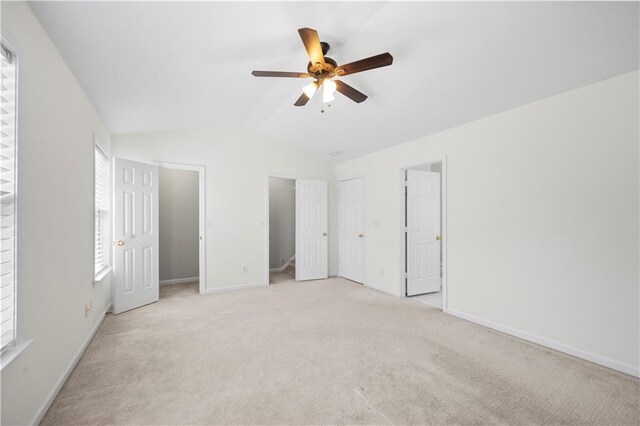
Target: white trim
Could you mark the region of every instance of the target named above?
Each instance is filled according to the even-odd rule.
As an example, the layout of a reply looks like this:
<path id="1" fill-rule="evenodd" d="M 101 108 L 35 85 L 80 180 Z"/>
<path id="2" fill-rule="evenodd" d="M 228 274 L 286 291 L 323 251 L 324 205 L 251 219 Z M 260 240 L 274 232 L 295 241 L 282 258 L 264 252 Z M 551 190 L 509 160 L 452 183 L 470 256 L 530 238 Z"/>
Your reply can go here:
<path id="1" fill-rule="evenodd" d="M 2 371 L 14 360 L 33 342 L 33 339 L 30 339 L 13 344 L 5 347 L 0 355 L 0 371 Z"/>
<path id="2" fill-rule="evenodd" d="M 367 183 L 366 174 L 359 174 L 355 175 L 350 175 L 346 177 L 339 178 L 336 190 L 337 194 L 336 198 L 337 198 L 338 213 L 336 234 L 337 238 L 338 252 L 338 263 L 337 268 L 339 273 L 336 275 L 346 279 L 350 279 L 340 275 L 340 264 L 339 260 L 340 246 L 340 227 L 339 223 L 340 211 L 340 183 L 346 181 L 357 179 L 362 179 L 363 183 L 363 230 L 364 234 L 363 249 L 363 281 L 361 284 L 365 285 L 367 282 L 366 269 L 366 263 L 367 259 L 366 255 L 367 235 L 368 234 L 367 227 Z"/>
<path id="3" fill-rule="evenodd" d="M 256 288 L 267 287 L 270 285 L 267 283 L 257 282 L 259 283 L 254 283 L 235 285 L 224 286 L 220 287 L 210 288 L 206 290 L 206 294 L 210 294 L 219 293 L 238 290 L 243 290 Z"/>
<path id="4" fill-rule="evenodd" d="M 400 192 L 399 203 L 400 213 L 399 224 L 400 246 L 399 264 L 400 266 L 398 293 L 400 297 L 406 297 L 406 291 L 404 275 L 404 266 L 406 253 L 404 247 L 404 236 L 405 228 L 404 221 L 405 205 L 404 201 L 405 181 L 404 172 L 409 168 L 422 165 L 441 163 L 442 167 L 441 174 L 441 196 L 442 200 L 441 205 L 441 228 L 442 238 L 441 242 L 442 258 L 442 313 L 448 313 L 448 274 L 447 261 L 448 259 L 447 252 L 448 241 L 447 234 L 447 158 L 444 154 L 443 156 L 411 163 L 400 168 Z"/>
<path id="5" fill-rule="evenodd" d="M 188 277 L 186 278 L 172 279 L 159 281 L 160 286 L 161 285 L 167 285 L 185 283 L 197 281 L 199 281 L 199 277 Z"/>
<path id="6" fill-rule="evenodd" d="M 601 356 L 569 346 L 559 342 L 541 337 L 497 323 L 487 320 L 453 309 L 449 309 L 447 314 L 478 324 L 482 326 L 520 338 L 558 351 L 608 368 L 640 378 L 640 368 L 629 365 Z"/>
<path id="7" fill-rule="evenodd" d="M 50 392 L 30 424 L 33 425 L 38 425 L 42 420 L 48 410 L 62 387 L 66 381 L 95 335 L 100 326 L 103 322 L 107 313 L 112 309 L 112 304 L 110 303 L 103 312 L 101 317 L 94 325 L 91 331 L 63 373 L 59 378 L 55 386 Z"/>
<path id="8" fill-rule="evenodd" d="M 206 294 L 206 240 L 207 236 L 206 221 L 206 167 L 201 165 L 195 165 L 183 163 L 178 163 L 158 161 L 152 161 L 151 163 L 164 168 L 179 170 L 185 170 L 198 172 L 199 180 L 199 261 L 199 293 L 202 295 Z"/>
<path id="9" fill-rule="evenodd" d="M 373 290 L 388 294 L 399 298 L 399 294 L 395 293 L 387 288 L 378 286 L 370 283 L 365 283 L 364 286 Z"/>
<path id="10" fill-rule="evenodd" d="M 280 267 L 278 268 L 272 268 L 268 270 L 271 272 L 283 272 L 288 267 L 293 264 L 294 266 L 295 264 L 295 253 L 291 258 Z"/>

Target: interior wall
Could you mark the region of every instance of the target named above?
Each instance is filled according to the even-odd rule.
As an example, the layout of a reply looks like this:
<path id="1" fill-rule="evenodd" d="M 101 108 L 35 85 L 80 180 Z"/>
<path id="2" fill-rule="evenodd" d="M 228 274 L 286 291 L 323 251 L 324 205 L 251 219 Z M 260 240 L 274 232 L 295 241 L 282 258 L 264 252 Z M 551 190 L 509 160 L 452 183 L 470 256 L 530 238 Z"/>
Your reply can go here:
<path id="1" fill-rule="evenodd" d="M 159 277 L 160 281 L 199 277 L 199 174 L 195 171 L 173 169 L 160 167 L 159 172 Z"/>
<path id="2" fill-rule="evenodd" d="M 107 275 L 101 282 L 93 283 L 94 206 L 93 135 L 97 135 L 106 150 L 110 150 L 110 138 L 102 121 L 55 47 L 25 2 L 2 2 L 2 35 L 18 52 L 18 210 L 18 285 L 17 289 L 18 339 L 34 340 L 14 361 L 2 370 L 1 385 L 1 424 L 31 424 L 43 410 L 71 363 L 91 334 L 111 300 L 111 276 Z M 84 305 L 93 305 L 92 311 L 85 318 Z"/>
<path id="3" fill-rule="evenodd" d="M 158 161 L 201 165 L 206 167 L 206 259 L 207 263 L 206 292 L 251 286 L 268 285 L 268 263 L 266 258 L 268 225 L 266 218 L 268 175 L 282 175 L 300 178 L 315 178 L 329 180 L 329 211 L 333 211 L 335 203 L 334 164 L 284 144 L 261 133 L 238 129 L 214 129 L 210 130 L 122 135 L 112 135 L 112 150 L 114 156 L 145 162 Z M 335 275 L 336 268 L 335 217 L 329 216 L 329 273 Z"/>
<path id="4" fill-rule="evenodd" d="M 270 263 L 269 267 L 272 269 L 281 267 L 293 257 L 295 253 L 295 180 L 289 179 L 269 177 L 269 253 Z"/>
<path id="5" fill-rule="evenodd" d="M 362 174 L 366 175 L 366 269 L 367 285 L 396 295 L 400 295 L 400 169 L 446 156 L 447 189 L 448 311 L 531 336 L 622 370 L 637 374 L 639 365 L 639 166 L 639 73 L 635 71 L 454 128 L 339 164 L 336 168 L 337 178 Z"/>

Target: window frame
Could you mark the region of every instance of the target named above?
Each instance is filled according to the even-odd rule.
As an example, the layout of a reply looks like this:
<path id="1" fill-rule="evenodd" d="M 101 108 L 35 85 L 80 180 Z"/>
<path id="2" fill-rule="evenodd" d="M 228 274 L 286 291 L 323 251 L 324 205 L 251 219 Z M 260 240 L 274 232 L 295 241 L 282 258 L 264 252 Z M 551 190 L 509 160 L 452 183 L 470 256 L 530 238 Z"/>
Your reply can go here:
<path id="1" fill-rule="evenodd" d="M 14 67 L 14 142 L 14 171 L 13 175 L 14 181 L 14 216 L 13 225 L 14 231 L 13 235 L 14 239 L 13 248 L 14 252 L 13 259 L 14 264 L 13 269 L 14 278 L 13 281 L 13 338 L 4 345 L 0 345 L 0 371 L 4 370 L 10 363 L 20 355 L 34 340 L 25 340 L 21 334 L 18 325 L 18 320 L 19 314 L 18 303 L 19 295 L 18 295 L 20 276 L 18 267 L 21 263 L 20 254 L 20 240 L 21 236 L 20 227 L 21 209 L 19 200 L 21 197 L 19 189 L 19 125 L 19 98 L 18 94 L 19 88 L 19 55 L 21 51 L 6 39 L 7 34 L 3 34 L 0 40 L 0 49 L 8 55 Z"/>
<path id="2" fill-rule="evenodd" d="M 96 182 L 97 178 L 96 174 L 97 170 L 96 163 L 96 152 L 104 157 L 107 172 L 106 179 L 108 188 L 103 195 L 107 201 L 108 207 L 106 211 L 107 215 L 105 222 L 107 225 L 107 234 L 111 234 L 110 216 L 112 212 L 112 197 L 110 181 L 111 175 L 110 171 L 111 165 L 111 156 L 99 140 L 95 134 L 93 140 L 93 175 L 94 179 L 93 192 L 94 197 L 93 212 L 93 247 L 94 251 L 93 262 L 93 275 L 92 284 L 100 283 L 113 269 L 113 257 L 111 251 L 110 237 L 105 237 L 104 246 L 103 248 L 108 257 L 104 267 L 97 271 L 95 269 L 96 260 L 95 251 L 97 247 L 96 230 L 98 223 L 98 212 L 96 209 Z"/>

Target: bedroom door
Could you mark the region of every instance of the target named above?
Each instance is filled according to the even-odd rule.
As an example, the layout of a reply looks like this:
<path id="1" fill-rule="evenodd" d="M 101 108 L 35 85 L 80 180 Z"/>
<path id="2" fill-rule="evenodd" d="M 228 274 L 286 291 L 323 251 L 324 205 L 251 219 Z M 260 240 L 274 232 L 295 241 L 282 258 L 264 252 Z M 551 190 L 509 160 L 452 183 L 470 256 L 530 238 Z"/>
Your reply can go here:
<path id="1" fill-rule="evenodd" d="M 296 265 L 295 272 L 297 281 L 317 279 L 323 279 L 328 277 L 328 247 L 327 240 L 328 236 L 327 207 L 327 181 L 312 179 L 296 179 L 296 211 L 295 215 L 296 227 Z"/>
<path id="2" fill-rule="evenodd" d="M 406 183 L 406 268 L 406 292 L 408 296 L 440 291 L 441 278 L 440 271 L 440 249 L 441 245 L 440 228 L 440 173 L 416 170 L 407 170 Z"/>
<path id="3" fill-rule="evenodd" d="M 115 275 L 114 298 L 114 313 L 118 314 L 159 300 L 159 276 L 158 253 L 159 242 L 158 219 L 158 166 L 118 158 L 114 158 L 114 238 L 116 242 L 114 249 L 114 271 Z"/>

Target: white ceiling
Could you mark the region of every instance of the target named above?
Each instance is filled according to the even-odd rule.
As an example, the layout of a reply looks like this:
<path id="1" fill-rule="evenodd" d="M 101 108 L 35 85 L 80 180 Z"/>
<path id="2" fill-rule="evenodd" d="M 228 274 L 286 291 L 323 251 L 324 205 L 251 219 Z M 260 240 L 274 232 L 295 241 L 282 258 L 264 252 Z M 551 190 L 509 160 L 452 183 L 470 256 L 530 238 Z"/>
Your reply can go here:
<path id="1" fill-rule="evenodd" d="M 50 2 L 30 2 L 32 8 L 113 133 L 147 132 L 237 126 L 258 130 L 325 157 L 337 149 L 345 154 L 334 158 L 339 161 L 390 146 L 639 68 L 639 3 L 619 3 L 444 3 L 288 2 L 284 3 Z M 344 77 L 344 81 L 370 96 L 363 104 L 356 104 L 341 95 L 323 115 L 319 95 L 301 109 L 293 106 L 306 80 L 255 78 L 249 74 L 253 70 L 305 71 L 307 59 L 296 29 L 307 26 L 317 29 L 321 39 L 333 45 L 329 56 L 341 64 L 388 51 L 395 57 L 393 66 Z"/>

